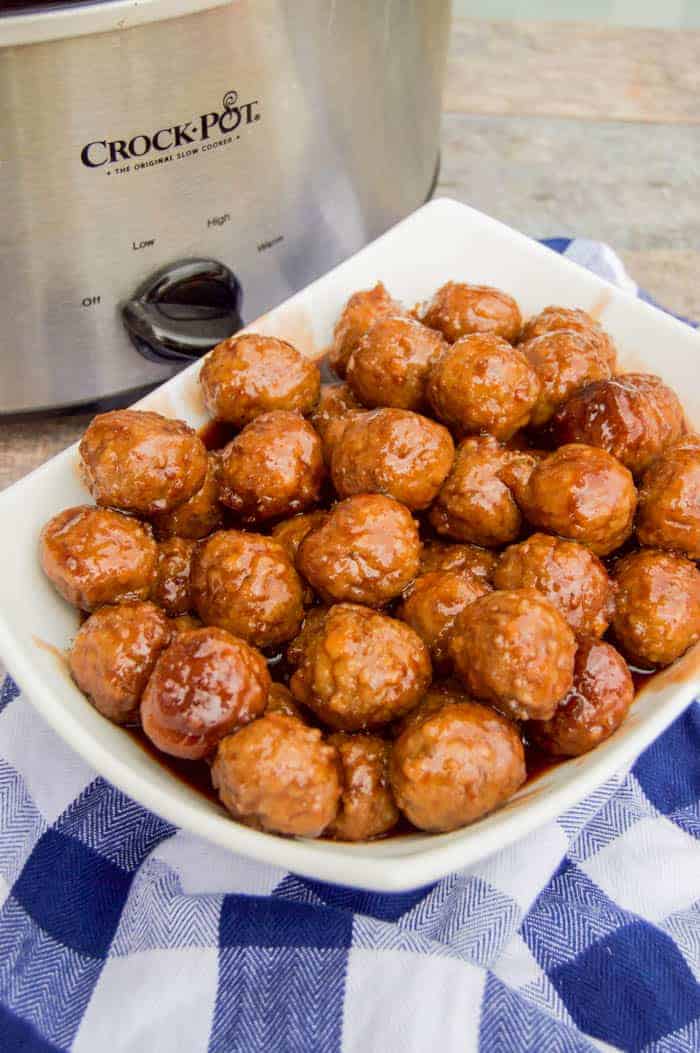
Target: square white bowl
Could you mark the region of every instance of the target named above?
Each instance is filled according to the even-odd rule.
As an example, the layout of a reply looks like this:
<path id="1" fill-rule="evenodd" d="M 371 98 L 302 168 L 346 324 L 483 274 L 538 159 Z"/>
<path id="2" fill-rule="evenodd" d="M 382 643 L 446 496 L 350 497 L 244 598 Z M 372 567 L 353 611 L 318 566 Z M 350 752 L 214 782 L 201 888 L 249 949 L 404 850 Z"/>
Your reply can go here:
<path id="1" fill-rule="evenodd" d="M 58 652 L 65 650 L 77 628 L 76 612 L 63 602 L 41 572 L 36 552 L 42 525 L 60 509 L 90 500 L 79 479 L 77 446 L 73 446 L 0 495 L 0 652 L 9 670 L 50 725 L 98 771 L 127 794 L 170 821 L 235 852 L 316 879 L 380 891 L 399 891 L 418 887 L 488 856 L 570 808 L 617 770 L 628 765 L 684 708 L 700 690 L 700 645 L 641 691 L 623 728 L 594 752 L 561 764 L 522 789 L 503 808 L 471 826 L 446 835 L 411 835 L 360 845 L 282 838 L 248 829 L 230 819 L 222 809 L 187 786 L 146 754 L 128 735 L 99 715 L 74 685 Z M 526 237 L 460 203 L 441 198 L 426 205 L 363 250 L 247 328 L 287 339 L 305 353 L 317 357 L 329 344 L 334 322 L 349 294 L 383 280 L 393 295 L 409 305 L 424 299 L 448 279 L 495 285 L 515 295 L 526 317 L 551 303 L 586 309 L 602 321 L 617 343 L 621 369 L 656 372 L 681 394 L 690 422 L 700 422 L 700 336 L 688 327 Z M 198 386 L 199 361 L 137 404 L 185 420 L 197 428 L 207 421 Z"/>

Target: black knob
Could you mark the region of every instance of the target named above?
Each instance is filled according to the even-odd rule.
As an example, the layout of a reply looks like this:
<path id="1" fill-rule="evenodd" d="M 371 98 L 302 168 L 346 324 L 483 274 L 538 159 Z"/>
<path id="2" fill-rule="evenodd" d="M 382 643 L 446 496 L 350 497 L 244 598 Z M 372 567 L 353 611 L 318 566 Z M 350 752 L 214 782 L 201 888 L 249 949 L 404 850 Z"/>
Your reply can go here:
<path id="1" fill-rule="evenodd" d="M 213 259 L 189 259 L 164 267 L 147 279 L 121 308 L 123 322 L 133 342 L 141 354 L 152 360 L 188 361 L 204 354 L 221 341 L 241 328 L 243 324 L 240 313 L 242 294 L 240 283 L 227 266 Z"/>

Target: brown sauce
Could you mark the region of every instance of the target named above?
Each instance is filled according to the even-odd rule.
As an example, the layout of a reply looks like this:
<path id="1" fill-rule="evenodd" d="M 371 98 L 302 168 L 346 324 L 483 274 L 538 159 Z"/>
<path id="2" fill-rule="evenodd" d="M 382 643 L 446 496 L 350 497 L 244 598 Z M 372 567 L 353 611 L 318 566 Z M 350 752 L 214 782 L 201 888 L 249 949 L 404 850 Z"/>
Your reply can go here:
<path id="1" fill-rule="evenodd" d="M 129 737 L 141 750 L 182 783 L 210 801 L 220 806 L 217 794 L 212 785 L 209 764 L 204 761 L 192 761 L 179 759 L 164 753 L 157 749 L 146 736 L 140 726 L 130 725 L 123 729 Z"/>
<path id="2" fill-rule="evenodd" d="M 531 745 L 526 743 L 525 749 L 526 775 L 525 785 L 531 785 L 560 765 L 570 759 L 566 757 L 554 757 L 542 751 Z"/>
<path id="3" fill-rule="evenodd" d="M 232 425 L 223 421 L 211 420 L 201 428 L 198 431 L 199 436 L 206 448 L 210 451 L 221 449 L 228 444 L 237 433 L 237 429 Z"/>

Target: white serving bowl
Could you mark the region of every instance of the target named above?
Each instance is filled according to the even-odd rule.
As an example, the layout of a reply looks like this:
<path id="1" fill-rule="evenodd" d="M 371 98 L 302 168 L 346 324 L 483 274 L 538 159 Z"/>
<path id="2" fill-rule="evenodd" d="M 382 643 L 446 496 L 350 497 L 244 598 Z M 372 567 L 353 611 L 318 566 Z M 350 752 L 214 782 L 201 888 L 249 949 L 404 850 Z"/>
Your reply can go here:
<path id="1" fill-rule="evenodd" d="M 628 765 L 695 697 L 700 687 L 700 648 L 696 648 L 641 691 L 623 728 L 595 751 L 557 766 L 520 791 L 499 811 L 467 828 L 446 835 L 410 835 L 359 845 L 283 838 L 248 829 L 231 820 L 222 809 L 179 781 L 121 730 L 100 716 L 71 681 L 61 655 L 77 629 L 76 612 L 61 600 L 41 571 L 36 548 L 43 523 L 63 508 L 91 500 L 79 480 L 77 447 L 73 446 L 0 495 L 0 652 L 9 670 L 50 725 L 99 772 L 134 799 L 170 821 L 235 852 L 312 878 L 380 891 L 398 891 L 418 887 L 494 853 L 575 804 L 617 770 Z M 251 325 L 249 329 L 285 338 L 308 355 L 319 356 L 329 344 L 334 321 L 350 293 L 383 280 L 393 295 L 409 305 L 426 298 L 447 279 L 495 285 L 515 295 L 526 317 L 551 303 L 584 308 L 600 319 L 617 343 L 621 368 L 656 372 L 679 392 L 691 422 L 700 421 L 700 336 L 686 326 L 524 236 L 460 203 L 444 199 L 429 203 L 365 249 Z M 196 363 L 138 404 L 201 427 L 206 419 L 197 381 L 200 364 Z"/>

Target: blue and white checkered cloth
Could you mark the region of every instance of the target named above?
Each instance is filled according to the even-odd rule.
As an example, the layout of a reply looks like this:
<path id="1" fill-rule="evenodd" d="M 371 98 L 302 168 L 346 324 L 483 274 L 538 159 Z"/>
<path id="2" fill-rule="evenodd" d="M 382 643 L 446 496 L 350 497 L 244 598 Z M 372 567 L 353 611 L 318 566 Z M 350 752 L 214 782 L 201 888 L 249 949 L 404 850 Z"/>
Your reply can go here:
<path id="1" fill-rule="evenodd" d="M 236 857 L 158 819 L 104 781 L 52 733 L 9 678 L 0 672 L 0 1052 L 149 1053 L 426 1053 L 569 1053 L 613 1049 L 659 1053 L 700 1051 L 700 706 L 697 702 L 625 773 L 621 773 L 578 807 L 486 862 L 411 894 L 377 895 L 317 883 Z M 550 245 L 627 288 L 634 288 L 614 253 L 594 242 L 557 240 Z"/>

